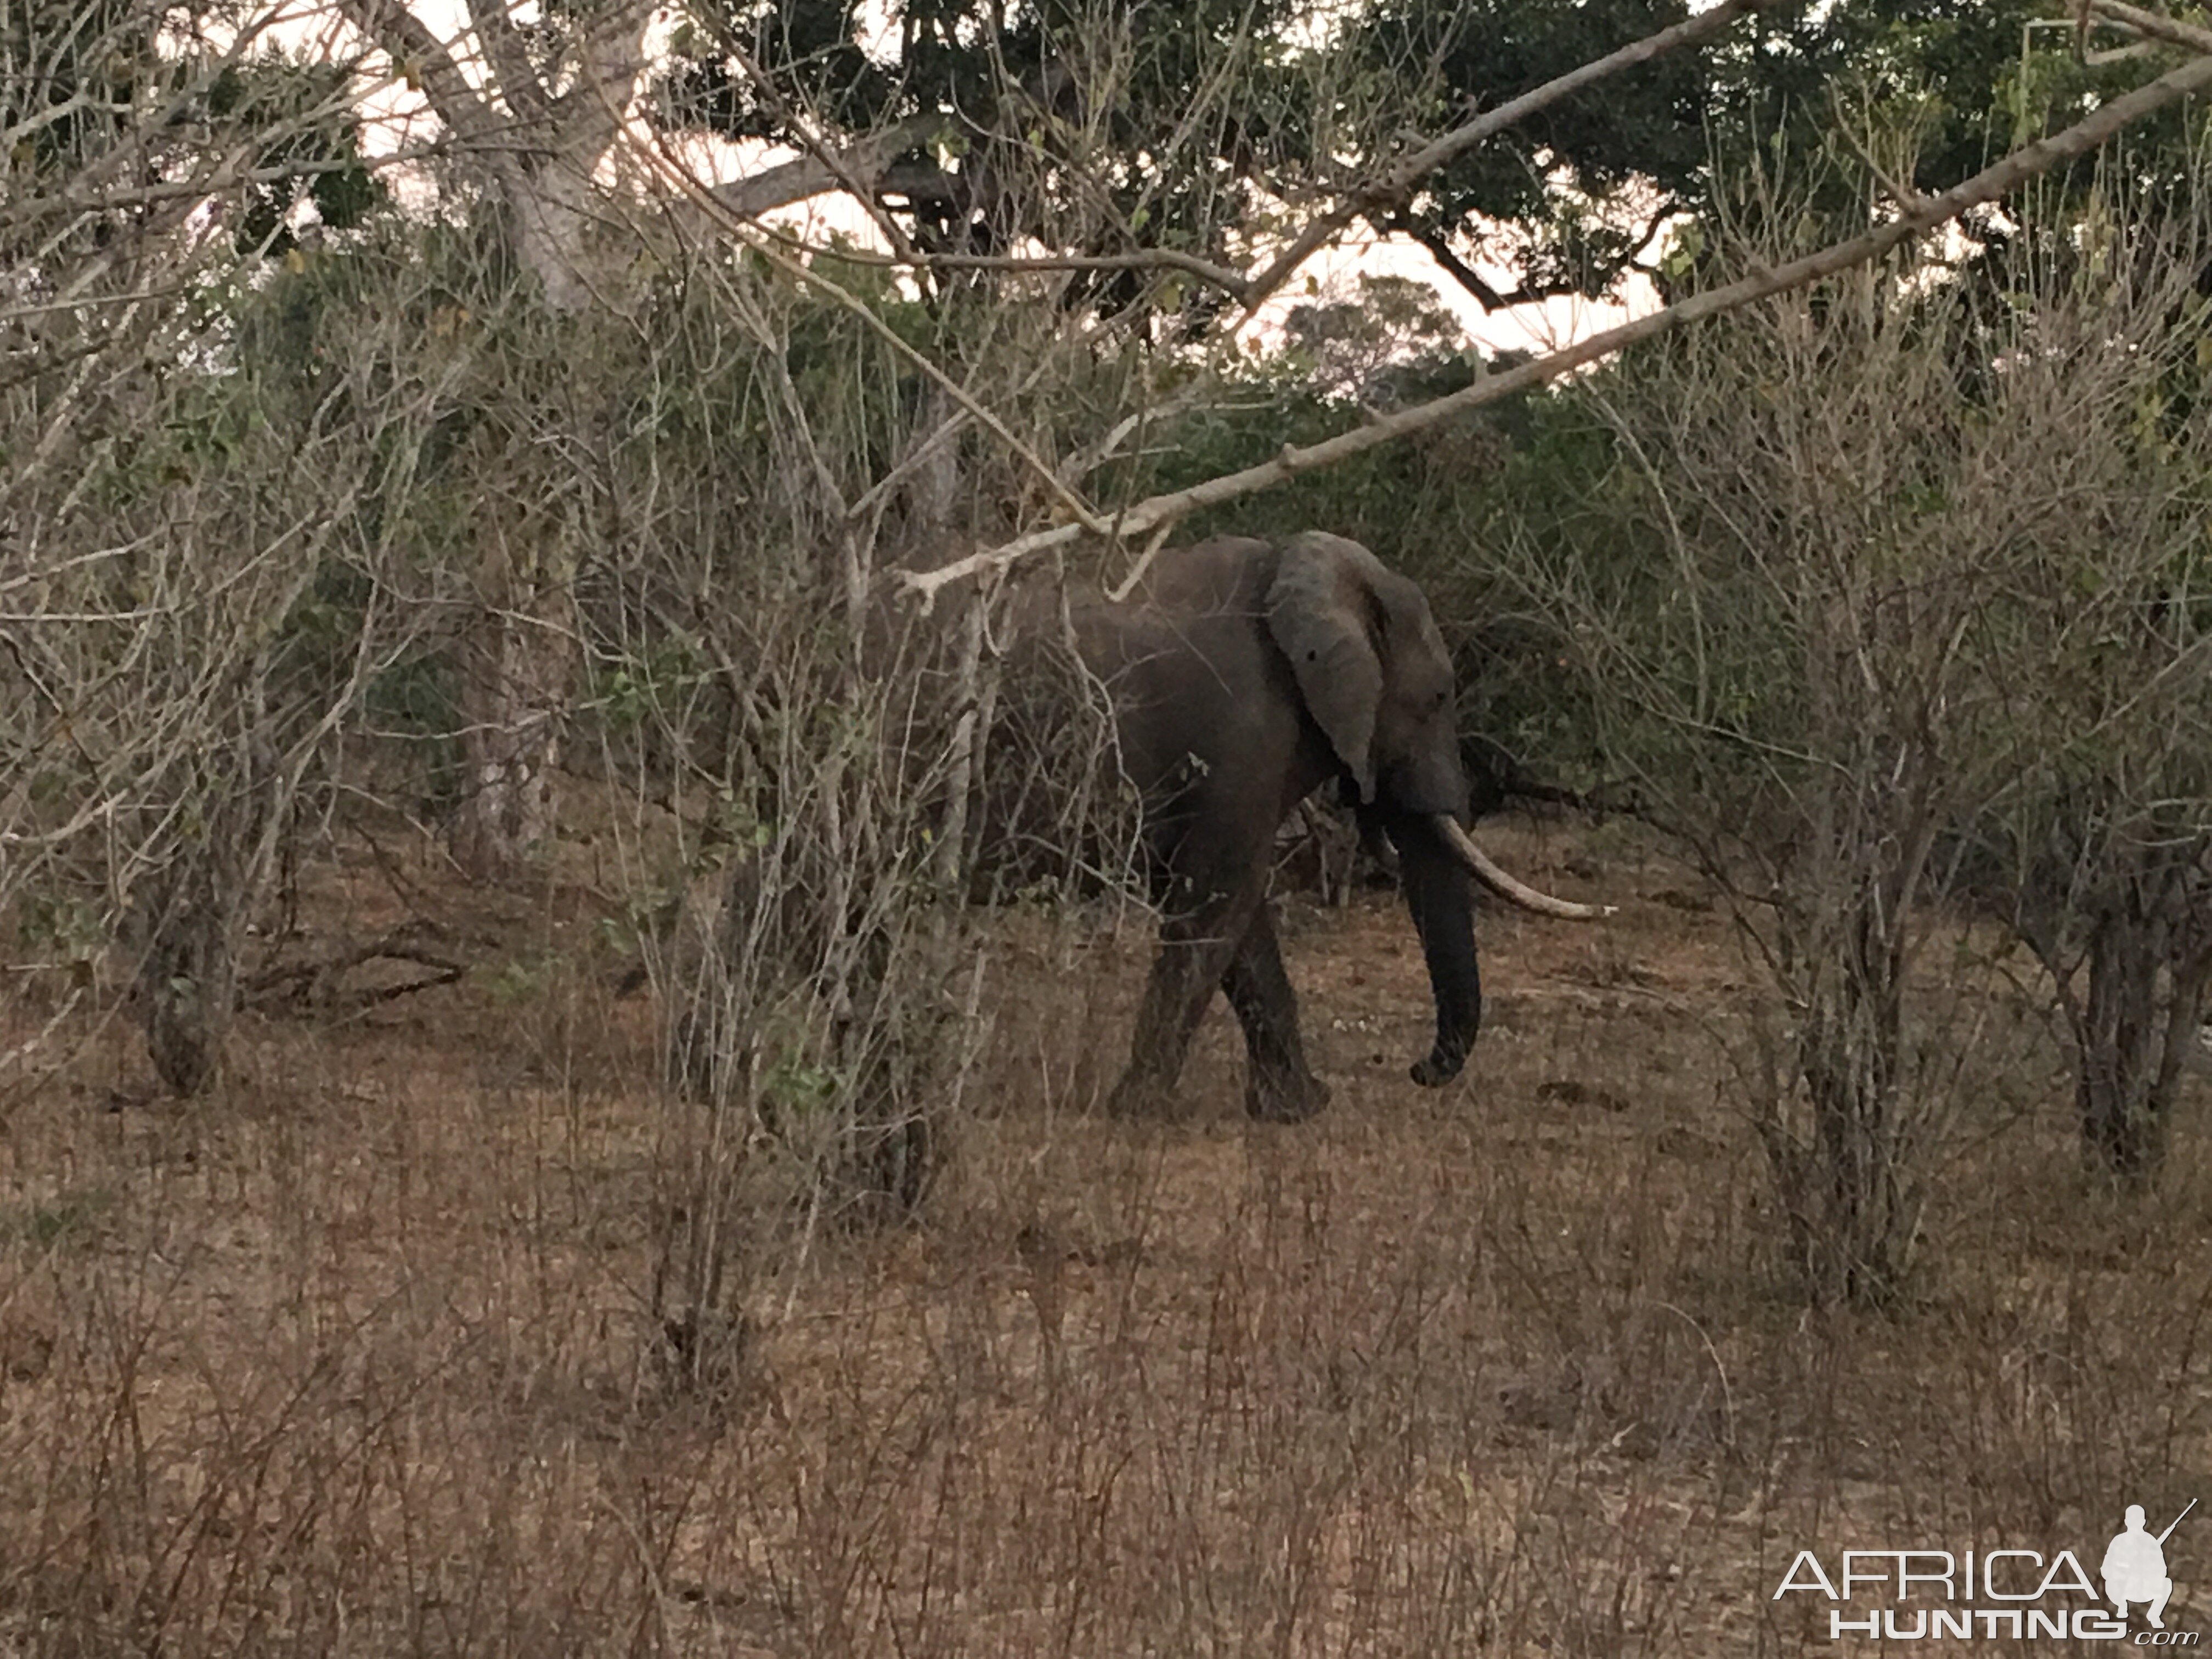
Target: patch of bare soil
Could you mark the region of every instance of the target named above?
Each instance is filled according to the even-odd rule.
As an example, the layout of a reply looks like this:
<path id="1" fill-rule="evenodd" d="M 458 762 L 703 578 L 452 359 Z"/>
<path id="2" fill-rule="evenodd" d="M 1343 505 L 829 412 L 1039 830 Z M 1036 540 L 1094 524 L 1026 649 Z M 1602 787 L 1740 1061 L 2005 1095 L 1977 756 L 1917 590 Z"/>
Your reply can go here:
<path id="1" fill-rule="evenodd" d="M 1622 904 L 1601 927 L 1484 915 L 1487 1025 L 1464 1077 L 1431 1092 L 1405 1077 L 1431 1033 L 1419 948 L 1387 895 L 1335 914 L 1285 900 L 1285 951 L 1333 1109 L 1293 1128 L 1242 1118 L 1241 1045 L 1225 1008 L 1209 1018 L 1176 1124 L 1109 1123 L 1092 1110 L 1115 1073 L 1148 950 L 1141 933 L 1007 921 L 995 931 L 969 1072 L 927 1210 L 909 1226 L 839 1231 L 788 1207 L 729 1214 L 737 1317 L 713 1389 L 679 1386 L 652 1307 L 658 1254 L 700 1118 L 659 1094 L 652 999 L 615 996 L 617 872 L 504 895 L 473 892 L 417 860 L 398 885 L 374 860 L 313 872 L 301 914 L 327 937 L 368 938 L 427 919 L 469 969 L 459 983 L 357 1006 L 248 1013 L 220 1086 L 191 1105 L 148 1100 L 144 1061 L 119 1024 L 85 1032 L 82 1054 L 0 1123 L 0 1650 L 51 1653 L 1759 1654 L 1835 1650 L 1825 1599 L 1773 1594 L 1802 1548 L 1837 1571 L 1843 1548 L 2074 1550 L 2092 1571 L 2127 1502 L 2167 1517 L 2212 1485 L 2212 1196 L 2195 1097 L 2159 1191 L 2124 1200 L 2080 1173 L 2054 1048 L 2031 1031 L 1985 1059 L 1988 1098 L 1942 1148 L 1919 1300 L 1881 1317 L 1804 1310 L 1794 1297 L 1736 1066 L 1759 983 L 1711 895 L 1623 839 L 1510 828 L 1487 837 L 1502 862 L 1563 894 Z M 2177 1630 L 2212 1614 L 2212 1522 L 2168 1541 Z M 0 1044 L 30 1029 L 21 1009 L 0 1015 Z"/>

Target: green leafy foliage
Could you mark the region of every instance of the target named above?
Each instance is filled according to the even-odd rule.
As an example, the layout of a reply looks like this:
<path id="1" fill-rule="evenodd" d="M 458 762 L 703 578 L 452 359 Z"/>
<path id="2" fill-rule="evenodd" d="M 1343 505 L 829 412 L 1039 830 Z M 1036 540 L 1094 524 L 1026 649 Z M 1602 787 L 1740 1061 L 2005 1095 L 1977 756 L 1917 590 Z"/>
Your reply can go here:
<path id="1" fill-rule="evenodd" d="M 1840 0 L 1838 4 L 1780 10 L 1719 60 L 1711 119 L 1713 166 L 1686 206 L 1741 238 L 1786 234 L 1803 246 L 1850 234 L 1865 223 L 1871 189 L 1877 202 L 1897 189 L 1937 192 L 2020 146 L 2072 124 L 2085 108 L 2140 84 L 2150 71 L 2138 57 L 2076 56 L 2072 29 L 2054 27 L 2049 8 L 2025 0 Z M 1985 267 L 1995 289 L 2017 288 L 2080 256 L 2070 224 L 2094 210 L 2100 176 L 2117 166 L 2126 174 L 2134 204 L 2185 214 L 2197 197 L 2206 120 L 2202 105 L 2184 101 L 2131 126 L 2099 155 L 2063 162 L 2028 186 L 2022 203 L 1977 209 L 1961 219 L 1967 262 Z M 1662 289 L 1674 291 L 1722 243 L 1680 239 L 1663 265 Z M 2110 49 L 2124 40 L 2098 25 L 2087 45 Z"/>

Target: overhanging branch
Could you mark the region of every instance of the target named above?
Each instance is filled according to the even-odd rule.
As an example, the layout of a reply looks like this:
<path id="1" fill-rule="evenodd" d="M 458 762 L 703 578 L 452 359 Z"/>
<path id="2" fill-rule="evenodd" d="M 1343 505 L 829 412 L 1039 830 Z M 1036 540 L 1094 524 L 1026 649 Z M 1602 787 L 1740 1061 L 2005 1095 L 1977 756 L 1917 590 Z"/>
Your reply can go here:
<path id="1" fill-rule="evenodd" d="M 2086 9 L 2145 34 L 2199 53 L 2212 53 L 2212 30 L 2185 22 L 2117 0 L 2086 0 Z"/>
<path id="2" fill-rule="evenodd" d="M 1887 223 L 1796 260 L 1706 291 L 1439 398 L 1385 416 L 1303 449 L 1289 445 L 1273 460 L 1140 501 L 1117 517 L 1116 536 L 1132 538 L 1163 529 L 1194 512 L 1245 497 L 1536 386 L 1634 344 L 1685 325 L 1815 282 L 1879 257 L 1911 239 L 2001 197 L 2059 162 L 2087 153 L 2127 125 L 2212 82 L 2212 51 L 2112 101 L 2069 128 L 2024 147 L 1941 194 L 1919 198 Z M 1039 531 L 922 574 L 902 570 L 889 573 L 930 605 L 941 588 L 971 576 L 1003 569 L 1027 555 L 1071 544 L 1086 531 L 1079 521 Z M 2100 11 L 2129 10 L 2116 0 L 2088 0 Z"/>

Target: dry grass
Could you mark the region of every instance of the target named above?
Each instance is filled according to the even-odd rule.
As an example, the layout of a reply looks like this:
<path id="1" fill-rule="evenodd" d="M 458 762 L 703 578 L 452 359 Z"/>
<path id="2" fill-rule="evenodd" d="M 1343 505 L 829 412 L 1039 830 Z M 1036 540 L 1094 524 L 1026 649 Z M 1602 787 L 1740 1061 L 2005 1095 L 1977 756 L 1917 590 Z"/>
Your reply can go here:
<path id="1" fill-rule="evenodd" d="M 1772 1653 L 1829 1646 L 1823 1603 L 1768 1598 L 1800 1547 L 2102 1547 L 2124 1501 L 2170 1515 L 2209 1470 L 2212 1188 L 2193 1098 L 2160 1192 L 2125 1204 L 2080 1174 L 2055 1049 L 2021 1036 L 1993 1060 L 1992 1107 L 1942 1166 L 1918 1302 L 1887 1320 L 1801 1310 L 1779 1273 L 1765 1183 L 1719 1042 L 1752 996 L 1722 924 L 1676 871 L 1616 866 L 1603 884 L 1627 909 L 1603 931 L 1487 918 L 1491 1020 L 1465 1080 L 1432 1094 L 1403 1080 L 1428 1017 L 1411 930 L 1380 899 L 1327 920 L 1292 909 L 1288 950 L 1334 1109 L 1295 1129 L 1242 1121 L 1234 1025 L 1218 1011 L 1188 1080 L 1191 1122 L 1139 1128 L 1091 1117 L 1138 987 L 1142 944 L 1008 929 L 985 1002 L 997 1014 L 925 1220 L 891 1233 L 804 1236 L 789 1216 L 757 1218 L 744 1352 L 714 1397 L 671 1387 L 647 1308 L 669 1110 L 655 1097 L 652 1009 L 609 997 L 588 896 L 475 896 L 416 872 L 479 968 L 465 981 L 334 1026 L 248 1019 L 224 1084 L 193 1107 L 142 1103 L 142 1059 L 119 1030 L 7 1119 L 0 1142 L 0 1651 L 32 1653 L 1443 1654 Z M 310 908 L 367 932 L 399 914 L 373 870 L 325 872 Z M 2212 1528 L 2169 1544 L 2180 1628 L 2212 1579 Z M 1493 835 L 1516 866 L 1571 890 L 1559 836 Z"/>

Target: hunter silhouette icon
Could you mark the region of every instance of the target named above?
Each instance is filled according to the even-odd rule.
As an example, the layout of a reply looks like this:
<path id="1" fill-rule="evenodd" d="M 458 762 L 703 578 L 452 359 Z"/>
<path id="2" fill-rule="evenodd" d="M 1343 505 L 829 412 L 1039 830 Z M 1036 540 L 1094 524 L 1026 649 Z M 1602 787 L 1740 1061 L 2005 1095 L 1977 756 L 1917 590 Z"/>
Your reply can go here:
<path id="1" fill-rule="evenodd" d="M 2129 1505 L 2124 1513 L 2125 1529 L 2111 1540 L 2100 1569 L 2106 1595 L 2121 1621 L 2126 1620 L 2130 1601 L 2148 1602 L 2148 1621 L 2154 1629 L 2164 1629 L 2162 1614 L 2173 1588 L 2164 1562 L 2162 1545 L 2197 1503 L 2194 1498 L 2164 1531 L 2154 1537 L 2145 1530 L 2145 1512 L 2141 1505 Z"/>

